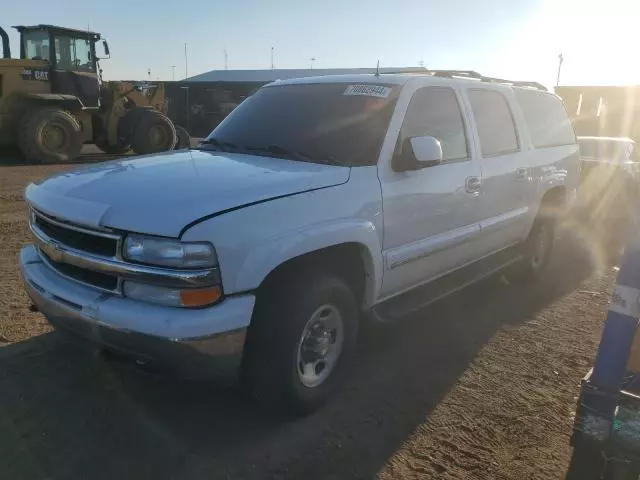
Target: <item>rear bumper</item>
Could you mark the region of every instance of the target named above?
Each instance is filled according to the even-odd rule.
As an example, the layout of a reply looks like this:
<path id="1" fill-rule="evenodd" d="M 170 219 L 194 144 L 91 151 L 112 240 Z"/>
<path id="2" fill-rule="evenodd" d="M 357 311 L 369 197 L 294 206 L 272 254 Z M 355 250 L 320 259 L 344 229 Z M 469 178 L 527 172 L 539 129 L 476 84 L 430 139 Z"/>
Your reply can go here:
<path id="1" fill-rule="evenodd" d="M 251 294 L 226 299 L 218 305 L 201 309 L 188 309 L 164 307 L 131 300 L 118 295 L 106 293 L 70 280 L 62 276 L 42 261 L 35 246 L 26 246 L 20 254 L 20 268 L 27 292 L 34 304 L 56 328 L 69 332 L 112 351 L 129 356 L 140 362 L 158 365 L 165 369 L 192 376 L 226 375 L 237 372 L 242 356 L 246 331 L 250 322 L 255 299 Z"/>

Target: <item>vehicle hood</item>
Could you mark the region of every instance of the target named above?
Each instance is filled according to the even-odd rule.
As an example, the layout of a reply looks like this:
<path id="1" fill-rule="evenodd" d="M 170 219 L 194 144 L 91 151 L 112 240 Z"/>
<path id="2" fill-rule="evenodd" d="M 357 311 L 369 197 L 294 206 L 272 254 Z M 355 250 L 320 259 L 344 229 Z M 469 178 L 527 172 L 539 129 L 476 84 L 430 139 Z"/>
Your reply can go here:
<path id="1" fill-rule="evenodd" d="M 29 184 L 25 194 L 27 201 L 36 208 L 50 215 L 88 226 L 113 228 L 128 231 L 174 237 L 178 237 L 185 226 L 202 218 L 268 200 L 341 184 L 348 181 L 351 168 L 316 164 L 261 156 L 192 150 L 186 150 L 106 163 L 53 176 L 38 184 Z"/>

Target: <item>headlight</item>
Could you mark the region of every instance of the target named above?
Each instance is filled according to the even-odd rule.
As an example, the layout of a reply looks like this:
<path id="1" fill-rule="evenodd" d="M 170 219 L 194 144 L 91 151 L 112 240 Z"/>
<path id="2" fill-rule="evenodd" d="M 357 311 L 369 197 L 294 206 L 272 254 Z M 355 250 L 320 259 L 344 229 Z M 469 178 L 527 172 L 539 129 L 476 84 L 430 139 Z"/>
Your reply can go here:
<path id="1" fill-rule="evenodd" d="M 222 294 L 220 286 L 214 286 L 198 289 L 177 289 L 139 283 L 131 281 L 125 281 L 123 284 L 123 292 L 125 296 L 132 299 L 166 306 L 177 307 L 200 307 L 213 304 L 221 298 Z"/>
<path id="2" fill-rule="evenodd" d="M 153 265 L 181 268 L 190 268 L 213 267 L 217 265 L 217 258 L 213 246 L 207 242 L 182 242 L 174 240 L 134 235 L 128 235 L 125 241 L 123 255 L 126 259 L 136 262 Z"/>

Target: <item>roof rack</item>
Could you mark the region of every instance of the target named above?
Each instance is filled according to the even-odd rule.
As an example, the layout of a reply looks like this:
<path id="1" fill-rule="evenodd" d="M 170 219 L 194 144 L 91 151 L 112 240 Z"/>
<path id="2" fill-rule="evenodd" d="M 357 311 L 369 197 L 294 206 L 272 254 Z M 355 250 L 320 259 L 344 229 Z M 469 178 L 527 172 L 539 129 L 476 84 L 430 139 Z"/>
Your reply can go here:
<path id="1" fill-rule="evenodd" d="M 430 73 L 435 76 L 452 78 L 453 77 L 477 79 L 477 80 L 490 83 L 498 83 L 521 87 L 526 87 L 544 91 L 548 91 L 546 87 L 537 82 L 527 81 L 517 81 L 485 76 L 471 70 L 429 70 Z"/>
<path id="2" fill-rule="evenodd" d="M 414 74 L 420 74 L 424 75 L 432 73 L 431 71 L 424 67 L 409 67 L 407 68 L 399 69 L 390 71 L 390 70 L 381 70 L 377 73 L 385 75 L 390 74 L 405 74 L 409 73 Z"/>
<path id="3" fill-rule="evenodd" d="M 473 70 L 430 70 L 426 69 L 422 70 L 413 68 L 415 69 L 402 69 L 391 71 L 379 72 L 382 74 L 404 74 L 408 73 L 415 74 L 426 74 L 434 76 L 452 78 L 466 78 L 478 80 L 484 82 L 505 84 L 513 86 L 530 88 L 545 91 L 549 91 L 546 87 L 537 82 L 527 81 L 517 81 L 485 76 Z"/>

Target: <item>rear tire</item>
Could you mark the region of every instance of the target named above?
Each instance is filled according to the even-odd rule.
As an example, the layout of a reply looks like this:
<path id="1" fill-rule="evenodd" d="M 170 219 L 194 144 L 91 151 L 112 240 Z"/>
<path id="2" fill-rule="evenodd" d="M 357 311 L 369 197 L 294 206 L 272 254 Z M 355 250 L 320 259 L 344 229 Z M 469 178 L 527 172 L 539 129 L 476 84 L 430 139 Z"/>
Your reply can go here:
<path id="1" fill-rule="evenodd" d="M 67 111 L 54 107 L 43 107 L 26 114 L 20 126 L 18 137 L 19 146 L 27 160 L 45 163 L 61 163 L 73 161 L 79 156 L 83 142 L 81 128 L 77 119 Z"/>
<path id="2" fill-rule="evenodd" d="M 174 125 L 176 130 L 177 138 L 178 139 L 174 148 L 175 149 L 187 149 L 191 147 L 191 139 L 189 134 L 186 129 L 178 125 Z"/>
<path id="3" fill-rule="evenodd" d="M 542 274 L 550 259 L 552 254 L 555 242 L 555 222 L 552 218 L 548 217 L 539 216 L 534 222 L 531 230 L 527 239 L 523 245 L 523 258 L 515 267 L 512 273 L 513 278 L 520 281 L 530 282 L 534 281 Z"/>
<path id="4" fill-rule="evenodd" d="M 172 150 L 178 140 L 175 128 L 171 120 L 159 111 L 149 110 L 140 114 L 134 127 L 131 142 L 131 146 L 134 151 L 139 154 L 149 154 Z"/>
<path id="5" fill-rule="evenodd" d="M 243 380 L 254 397 L 264 403 L 286 409 L 286 413 L 300 415 L 309 414 L 323 405 L 342 383 L 355 350 L 358 328 L 358 309 L 352 291 L 343 279 L 333 274 L 309 274 L 301 278 L 285 278 L 260 293 L 248 337 L 243 364 Z"/>

